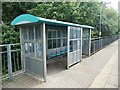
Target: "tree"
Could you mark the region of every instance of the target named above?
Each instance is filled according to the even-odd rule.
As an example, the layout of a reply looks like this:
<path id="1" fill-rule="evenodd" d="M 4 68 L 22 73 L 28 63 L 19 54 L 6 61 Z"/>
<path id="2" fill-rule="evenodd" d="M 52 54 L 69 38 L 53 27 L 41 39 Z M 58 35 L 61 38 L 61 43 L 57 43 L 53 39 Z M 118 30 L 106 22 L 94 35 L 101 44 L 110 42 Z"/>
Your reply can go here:
<path id="1" fill-rule="evenodd" d="M 33 8 L 36 4 L 37 3 L 25 2 L 3 2 L 2 5 L 2 11 L 3 9 L 2 14 L 2 19 L 3 23 L 2 28 L 2 44 L 13 43 L 19 43 L 20 42 L 19 37 L 19 32 L 18 28 L 14 27 L 13 28 L 10 24 L 13 19 L 19 15 L 23 14 L 28 13 L 27 10 Z"/>

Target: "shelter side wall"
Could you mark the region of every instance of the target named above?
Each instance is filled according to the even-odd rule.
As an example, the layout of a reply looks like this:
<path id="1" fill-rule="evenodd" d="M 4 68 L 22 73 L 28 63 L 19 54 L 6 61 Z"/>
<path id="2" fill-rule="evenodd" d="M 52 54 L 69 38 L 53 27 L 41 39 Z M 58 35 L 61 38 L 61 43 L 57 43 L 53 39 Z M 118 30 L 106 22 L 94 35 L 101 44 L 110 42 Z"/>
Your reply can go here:
<path id="1" fill-rule="evenodd" d="M 21 29 L 21 41 L 22 47 L 21 45 L 22 52 L 22 56 L 21 56 L 23 60 L 22 59 L 23 63 L 24 71 L 28 73 L 33 74 L 35 76 L 39 77 L 43 77 L 44 72 L 43 71 L 43 61 L 42 54 L 43 56 L 42 52 L 43 48 L 42 50 L 42 37 L 41 24 L 37 25 L 24 25 L 20 27 Z"/>
<path id="2" fill-rule="evenodd" d="M 90 41 L 91 37 L 90 32 L 92 32 L 88 29 L 83 28 L 83 32 L 82 41 L 82 55 L 84 55 L 89 56 L 90 54 Z"/>

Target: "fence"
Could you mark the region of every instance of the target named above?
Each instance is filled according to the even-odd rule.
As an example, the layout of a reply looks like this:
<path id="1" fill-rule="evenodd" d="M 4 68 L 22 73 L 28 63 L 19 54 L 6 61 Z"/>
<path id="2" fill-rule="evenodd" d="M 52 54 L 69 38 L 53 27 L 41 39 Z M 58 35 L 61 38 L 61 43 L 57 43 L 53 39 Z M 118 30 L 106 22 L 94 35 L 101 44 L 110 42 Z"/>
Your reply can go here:
<path id="1" fill-rule="evenodd" d="M 20 73 L 21 73 L 22 69 L 21 58 L 21 54 L 20 45 L 21 47 L 20 43 L 16 44 L 10 44 L 0 45 L 1 50 L 0 53 L 1 58 L 2 62 L 2 71 L 1 69 L 2 73 L 2 80 L 6 79 L 7 78 L 12 79 L 12 76 L 17 74 Z M 116 36 L 106 37 L 99 38 L 93 39 L 91 41 L 91 54 L 93 54 L 99 50 L 110 44 L 119 38 L 117 35 Z"/>
<path id="2" fill-rule="evenodd" d="M 95 38 L 91 40 L 91 55 L 95 53 L 103 48 L 108 45 L 117 40 L 119 37 L 118 35 L 114 35 L 116 36 L 103 37 L 99 38 Z"/>
<path id="3" fill-rule="evenodd" d="M 1 76 L 2 80 L 3 80 L 7 78 L 12 79 L 12 75 L 14 75 L 18 73 L 18 71 L 19 73 L 22 68 L 21 65 L 21 57 L 20 53 L 21 55 L 20 48 L 20 44 L 19 43 L 17 44 L 10 44 L 0 45 L 1 50 L 0 53 L 2 61 L 2 71 L 1 69 L 2 73 L 2 78 Z"/>

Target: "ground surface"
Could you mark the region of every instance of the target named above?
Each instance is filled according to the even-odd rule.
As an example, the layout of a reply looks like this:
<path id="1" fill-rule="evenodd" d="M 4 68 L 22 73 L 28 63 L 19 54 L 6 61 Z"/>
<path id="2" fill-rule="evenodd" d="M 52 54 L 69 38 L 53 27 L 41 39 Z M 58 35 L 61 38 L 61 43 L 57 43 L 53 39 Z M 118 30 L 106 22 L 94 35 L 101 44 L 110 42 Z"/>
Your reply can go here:
<path id="1" fill-rule="evenodd" d="M 108 46 L 91 56 L 87 58 L 81 59 L 83 60 L 79 63 L 73 66 L 68 70 L 66 70 L 64 64 L 61 64 L 62 61 L 57 62 L 53 64 L 54 63 L 49 64 L 48 67 L 48 72 L 47 81 L 48 82 L 44 83 L 29 76 L 23 73 L 18 75 L 14 77 L 12 81 L 9 81 L 3 84 L 3 88 L 40 88 L 118 88 L 118 67 L 118 41 L 115 42 Z"/>

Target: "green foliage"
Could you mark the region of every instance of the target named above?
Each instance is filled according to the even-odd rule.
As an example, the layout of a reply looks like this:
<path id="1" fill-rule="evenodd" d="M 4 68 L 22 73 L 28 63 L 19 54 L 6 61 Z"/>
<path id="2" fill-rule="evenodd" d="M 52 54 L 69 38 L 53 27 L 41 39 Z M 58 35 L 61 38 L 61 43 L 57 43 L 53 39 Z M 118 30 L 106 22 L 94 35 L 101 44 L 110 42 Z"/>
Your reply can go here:
<path id="1" fill-rule="evenodd" d="M 28 13 L 27 10 L 35 7 L 36 3 L 28 2 L 3 2 L 2 5 L 2 19 L 5 24 L 10 25 L 10 24 L 13 19 L 19 15 L 23 14 Z"/>
<path id="2" fill-rule="evenodd" d="M 68 3 L 57 2 L 53 3 L 49 2 L 46 2 L 42 3 L 37 3 L 37 6 L 34 8 L 27 11 L 32 14 L 37 16 L 46 18 L 55 19 L 63 21 L 71 22 L 75 22 L 77 17 L 79 13 L 79 3 L 74 3 L 66 2 Z"/>
<path id="3" fill-rule="evenodd" d="M 2 20 L 4 24 L 3 26 L 2 24 L 2 42 L 3 44 L 14 43 L 19 43 L 20 42 L 19 37 L 19 30 L 15 27 L 10 26 L 11 21 L 16 17 L 19 15 L 27 13 L 27 10 L 33 8 L 36 4 L 37 3 L 27 2 L 3 2 L 2 5 Z"/>
<path id="4" fill-rule="evenodd" d="M 16 28 L 9 26 L 5 25 L 3 26 L 2 27 L 2 42 L 3 44 L 7 44 L 10 43 L 8 44 L 16 43 L 20 42 L 19 33 L 19 31 L 17 30 L 14 29 Z"/>
<path id="5" fill-rule="evenodd" d="M 103 7 L 103 11 L 102 14 L 103 12 L 102 17 L 102 36 L 108 36 L 116 34 L 118 31 L 118 16 L 116 11 L 112 8 L 106 8 L 104 5 Z"/>

